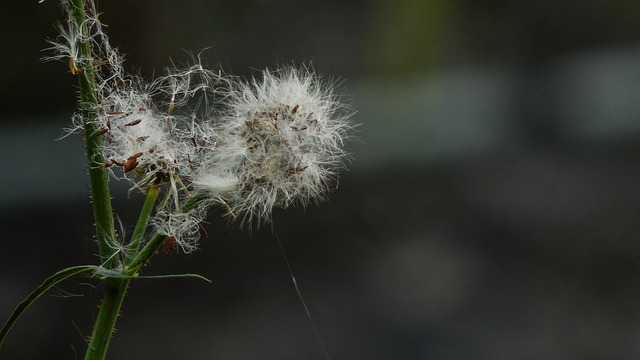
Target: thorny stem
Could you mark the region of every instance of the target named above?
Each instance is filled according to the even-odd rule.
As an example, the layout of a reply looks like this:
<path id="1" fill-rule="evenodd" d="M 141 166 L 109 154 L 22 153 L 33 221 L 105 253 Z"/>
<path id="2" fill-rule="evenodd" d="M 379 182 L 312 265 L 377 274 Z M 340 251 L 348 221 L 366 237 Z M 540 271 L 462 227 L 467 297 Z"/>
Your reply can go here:
<path id="1" fill-rule="evenodd" d="M 96 232 L 100 259 L 102 266 L 108 269 L 116 269 L 120 264 L 120 260 L 114 255 L 117 248 L 110 245 L 115 239 L 115 228 L 107 176 L 104 167 L 104 157 L 101 152 L 101 137 L 96 135 L 97 131 L 96 123 L 98 103 L 95 77 L 90 39 L 87 26 L 84 0 L 71 0 L 69 4 L 70 20 L 75 22 L 83 35 L 79 48 L 79 56 L 74 65 L 79 81 L 80 103 L 84 128 L 84 136 L 88 162 L 91 193 L 94 212 Z M 121 307 L 129 284 L 129 280 L 121 279 L 108 279 L 106 283 L 104 295 L 85 357 L 86 360 L 101 360 L 105 359 L 108 348 Z"/>
<path id="2" fill-rule="evenodd" d="M 98 106 L 96 83 L 91 46 L 89 39 L 86 18 L 84 0 L 71 0 L 69 4 L 70 20 L 75 22 L 83 35 L 83 39 L 79 47 L 79 56 L 77 61 L 80 98 L 80 105 L 83 119 L 85 143 L 89 169 L 90 185 L 95 220 L 96 234 L 100 258 L 102 266 L 108 269 L 115 269 L 119 264 L 119 259 L 114 255 L 116 248 L 110 245 L 115 241 L 115 228 L 107 176 L 104 166 L 104 157 L 100 151 L 102 139 L 96 135 L 97 131 L 95 120 L 97 116 L 96 110 Z"/>
<path id="3" fill-rule="evenodd" d="M 108 348 L 115 326 L 130 280 L 124 279 L 107 279 L 103 298 L 90 340 L 87 351 L 85 355 L 85 360 L 101 360 L 105 359 Z"/>

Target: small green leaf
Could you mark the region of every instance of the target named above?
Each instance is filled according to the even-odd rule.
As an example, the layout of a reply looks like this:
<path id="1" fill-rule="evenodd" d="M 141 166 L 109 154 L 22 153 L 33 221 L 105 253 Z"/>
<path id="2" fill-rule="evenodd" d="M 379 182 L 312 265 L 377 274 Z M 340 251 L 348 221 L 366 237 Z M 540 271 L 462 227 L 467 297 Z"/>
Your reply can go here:
<path id="1" fill-rule="evenodd" d="M 179 278 L 191 277 L 200 279 L 211 283 L 211 280 L 197 274 L 176 274 L 149 276 L 130 276 L 114 270 L 110 270 L 99 266 L 91 265 L 81 265 L 63 269 L 48 278 L 39 286 L 24 300 L 15 308 L 11 316 L 7 321 L 0 332 L 0 348 L 9 332 L 24 312 L 39 298 L 48 290 L 59 283 L 68 278 L 83 272 L 92 271 L 95 276 L 102 279 L 109 278 L 113 278 L 133 280 L 138 279 L 156 279 Z"/>
<path id="2" fill-rule="evenodd" d="M 142 276 L 134 276 L 126 275 L 118 271 L 112 270 L 107 269 L 102 267 L 95 267 L 94 274 L 99 277 L 104 278 L 114 278 L 131 280 L 142 279 L 158 279 L 179 278 L 183 278 L 188 277 L 200 279 L 211 283 L 212 281 L 198 274 L 172 274 L 164 275 Z"/>
<path id="3" fill-rule="evenodd" d="M 81 265 L 79 266 L 70 267 L 59 271 L 47 279 L 39 286 L 24 300 L 17 306 L 11 316 L 5 324 L 0 332 L 0 348 L 9 332 L 24 312 L 41 296 L 52 287 L 64 280 L 77 274 L 91 270 L 95 270 L 96 266 L 92 265 Z"/>

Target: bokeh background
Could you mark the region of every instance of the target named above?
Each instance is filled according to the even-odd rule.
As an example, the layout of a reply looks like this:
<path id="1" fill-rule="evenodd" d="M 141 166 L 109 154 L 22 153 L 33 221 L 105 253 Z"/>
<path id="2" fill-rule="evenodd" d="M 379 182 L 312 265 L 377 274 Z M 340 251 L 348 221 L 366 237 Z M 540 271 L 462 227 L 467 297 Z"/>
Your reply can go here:
<path id="1" fill-rule="evenodd" d="M 357 112 L 358 140 L 348 144 L 353 157 L 330 201 L 318 207 L 275 212 L 275 228 L 313 320 L 308 319 L 271 228 L 249 234 L 211 212 L 199 252 L 156 256 L 146 274 L 197 272 L 213 280 L 212 284 L 190 279 L 137 281 L 130 292 L 108 357 L 112 359 L 325 359 L 322 343 L 331 359 L 638 359 L 640 355 L 640 3 L 635 0 L 483 0 L 311 0 L 191 0 L 101 0 L 99 6 L 113 44 L 127 55 L 126 67 L 150 77 L 172 61 L 185 62 L 204 48 L 203 60 L 234 75 L 251 76 L 260 68 L 313 62 L 316 71 L 340 81 L 339 91 Z M 63 18 L 56 0 L 5 2 L 0 30 L 0 236 L 0 316 L 4 322 L 16 304 L 47 276 L 66 266 L 96 262 L 84 156 L 80 135 L 58 140 L 75 108 L 75 80 L 63 63 L 41 63 L 46 38 L 55 38 L 54 22 Z M 2 359 L 82 359 L 100 296 L 99 282 L 81 277 L 67 281 L 36 303 L 19 322 L 0 351 Z M 114 205 L 127 231 L 131 231 L 142 198 L 115 184 Z"/>

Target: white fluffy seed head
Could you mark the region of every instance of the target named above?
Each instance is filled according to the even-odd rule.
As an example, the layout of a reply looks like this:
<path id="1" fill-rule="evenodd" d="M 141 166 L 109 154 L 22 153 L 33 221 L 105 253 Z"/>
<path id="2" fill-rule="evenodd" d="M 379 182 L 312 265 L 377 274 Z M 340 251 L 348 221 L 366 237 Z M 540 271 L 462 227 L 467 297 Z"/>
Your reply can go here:
<path id="1" fill-rule="evenodd" d="M 197 64 L 183 69 L 169 68 L 166 75 L 148 84 L 135 76 L 128 76 L 123 79 L 118 78 L 109 80 L 115 85 L 101 88 L 98 115 L 98 131 L 103 138 L 103 152 L 108 166 L 116 176 L 121 176 L 134 182 L 134 187 L 144 190 L 148 185 L 166 183 L 170 184 L 164 204 L 172 197 L 178 209 L 180 193 L 187 191 L 187 184 L 182 180 L 189 178 L 193 170 L 198 167 L 197 160 L 201 145 L 207 140 L 200 135 L 196 121 L 199 112 L 204 113 L 211 111 L 206 101 L 190 101 L 199 96 L 206 99 L 212 99 L 220 76 Z M 122 172 L 112 170 L 121 166 Z"/>
<path id="2" fill-rule="evenodd" d="M 233 216 L 240 216 L 243 223 L 261 223 L 269 221 L 273 207 L 286 207 L 298 203 L 306 205 L 310 200 L 323 200 L 345 156 L 343 142 L 352 126 L 331 88 L 308 69 L 298 69 L 290 67 L 276 72 L 265 70 L 261 78 L 235 84 L 228 102 L 228 110 L 214 128 L 216 147 L 207 153 L 208 157 L 194 180 L 195 187 L 208 190 L 206 178 L 224 171 L 227 179 L 235 179 L 237 183 L 232 190 L 216 195 L 222 197 Z"/>

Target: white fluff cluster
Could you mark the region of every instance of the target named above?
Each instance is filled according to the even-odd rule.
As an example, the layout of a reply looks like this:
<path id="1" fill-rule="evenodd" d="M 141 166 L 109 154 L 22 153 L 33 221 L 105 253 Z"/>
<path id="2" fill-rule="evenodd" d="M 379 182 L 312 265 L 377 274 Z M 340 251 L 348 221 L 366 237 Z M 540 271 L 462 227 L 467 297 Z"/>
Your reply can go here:
<path id="1" fill-rule="evenodd" d="M 192 181 L 197 189 L 207 190 L 225 202 L 230 215 L 241 217 L 243 223 L 261 223 L 269 220 L 273 207 L 277 206 L 285 208 L 295 203 L 306 204 L 310 201 L 323 199 L 344 157 L 343 142 L 351 126 L 329 84 L 323 83 L 309 70 L 289 67 L 275 72 L 265 70 L 261 78 L 234 84 L 226 103 L 226 110 L 209 130 L 214 135 L 216 147 L 208 153 Z"/>
<path id="2" fill-rule="evenodd" d="M 331 83 L 323 81 L 310 69 L 289 67 L 274 71 L 264 70 L 261 77 L 245 81 L 205 69 L 198 59 L 192 67 L 168 69 L 164 75 L 149 83 L 123 70 L 123 57 L 111 47 L 95 14 L 87 19 L 89 34 L 79 35 L 79 25 L 70 22 L 67 28 L 60 26 L 61 36 L 53 43 L 53 59 L 68 60 L 71 73 L 83 72 L 76 47 L 81 36 L 88 36 L 93 46 L 93 62 L 97 84 L 97 116 L 93 121 L 94 132 L 87 135 L 80 115 L 76 115 L 76 127 L 85 131 L 85 136 L 101 136 L 105 166 L 116 178 L 125 178 L 133 182 L 133 187 L 145 192 L 150 185 L 162 185 L 166 190 L 152 223 L 159 233 L 170 236 L 186 253 L 196 248 L 199 235 L 199 224 L 205 216 L 207 208 L 214 204 L 221 206 L 230 217 L 250 226 L 270 221 L 273 208 L 324 200 L 345 158 L 343 143 L 352 127 L 349 119 L 350 111 L 342 106 L 333 92 Z M 187 211 L 182 208 L 185 202 L 197 194 L 199 201 Z"/>
<path id="3" fill-rule="evenodd" d="M 102 87 L 97 121 L 99 125 L 97 135 L 103 137 L 104 155 L 106 159 L 105 166 L 111 170 L 115 167 L 122 167 L 122 176 L 135 182 L 134 187 L 142 189 L 152 184 L 168 183 L 169 187 L 162 208 L 171 197 L 177 209 L 181 190 L 186 190 L 186 186 L 181 179 L 189 177 L 196 164 L 197 150 L 196 141 L 203 141 L 199 137 L 195 120 L 198 111 L 189 106 L 189 100 L 197 96 L 214 96 L 212 90 L 219 77 L 198 64 L 189 68 L 181 70 L 175 69 L 168 70 L 168 74 L 147 85 L 137 77 L 115 80 L 115 85 L 109 88 L 107 84 Z"/>

